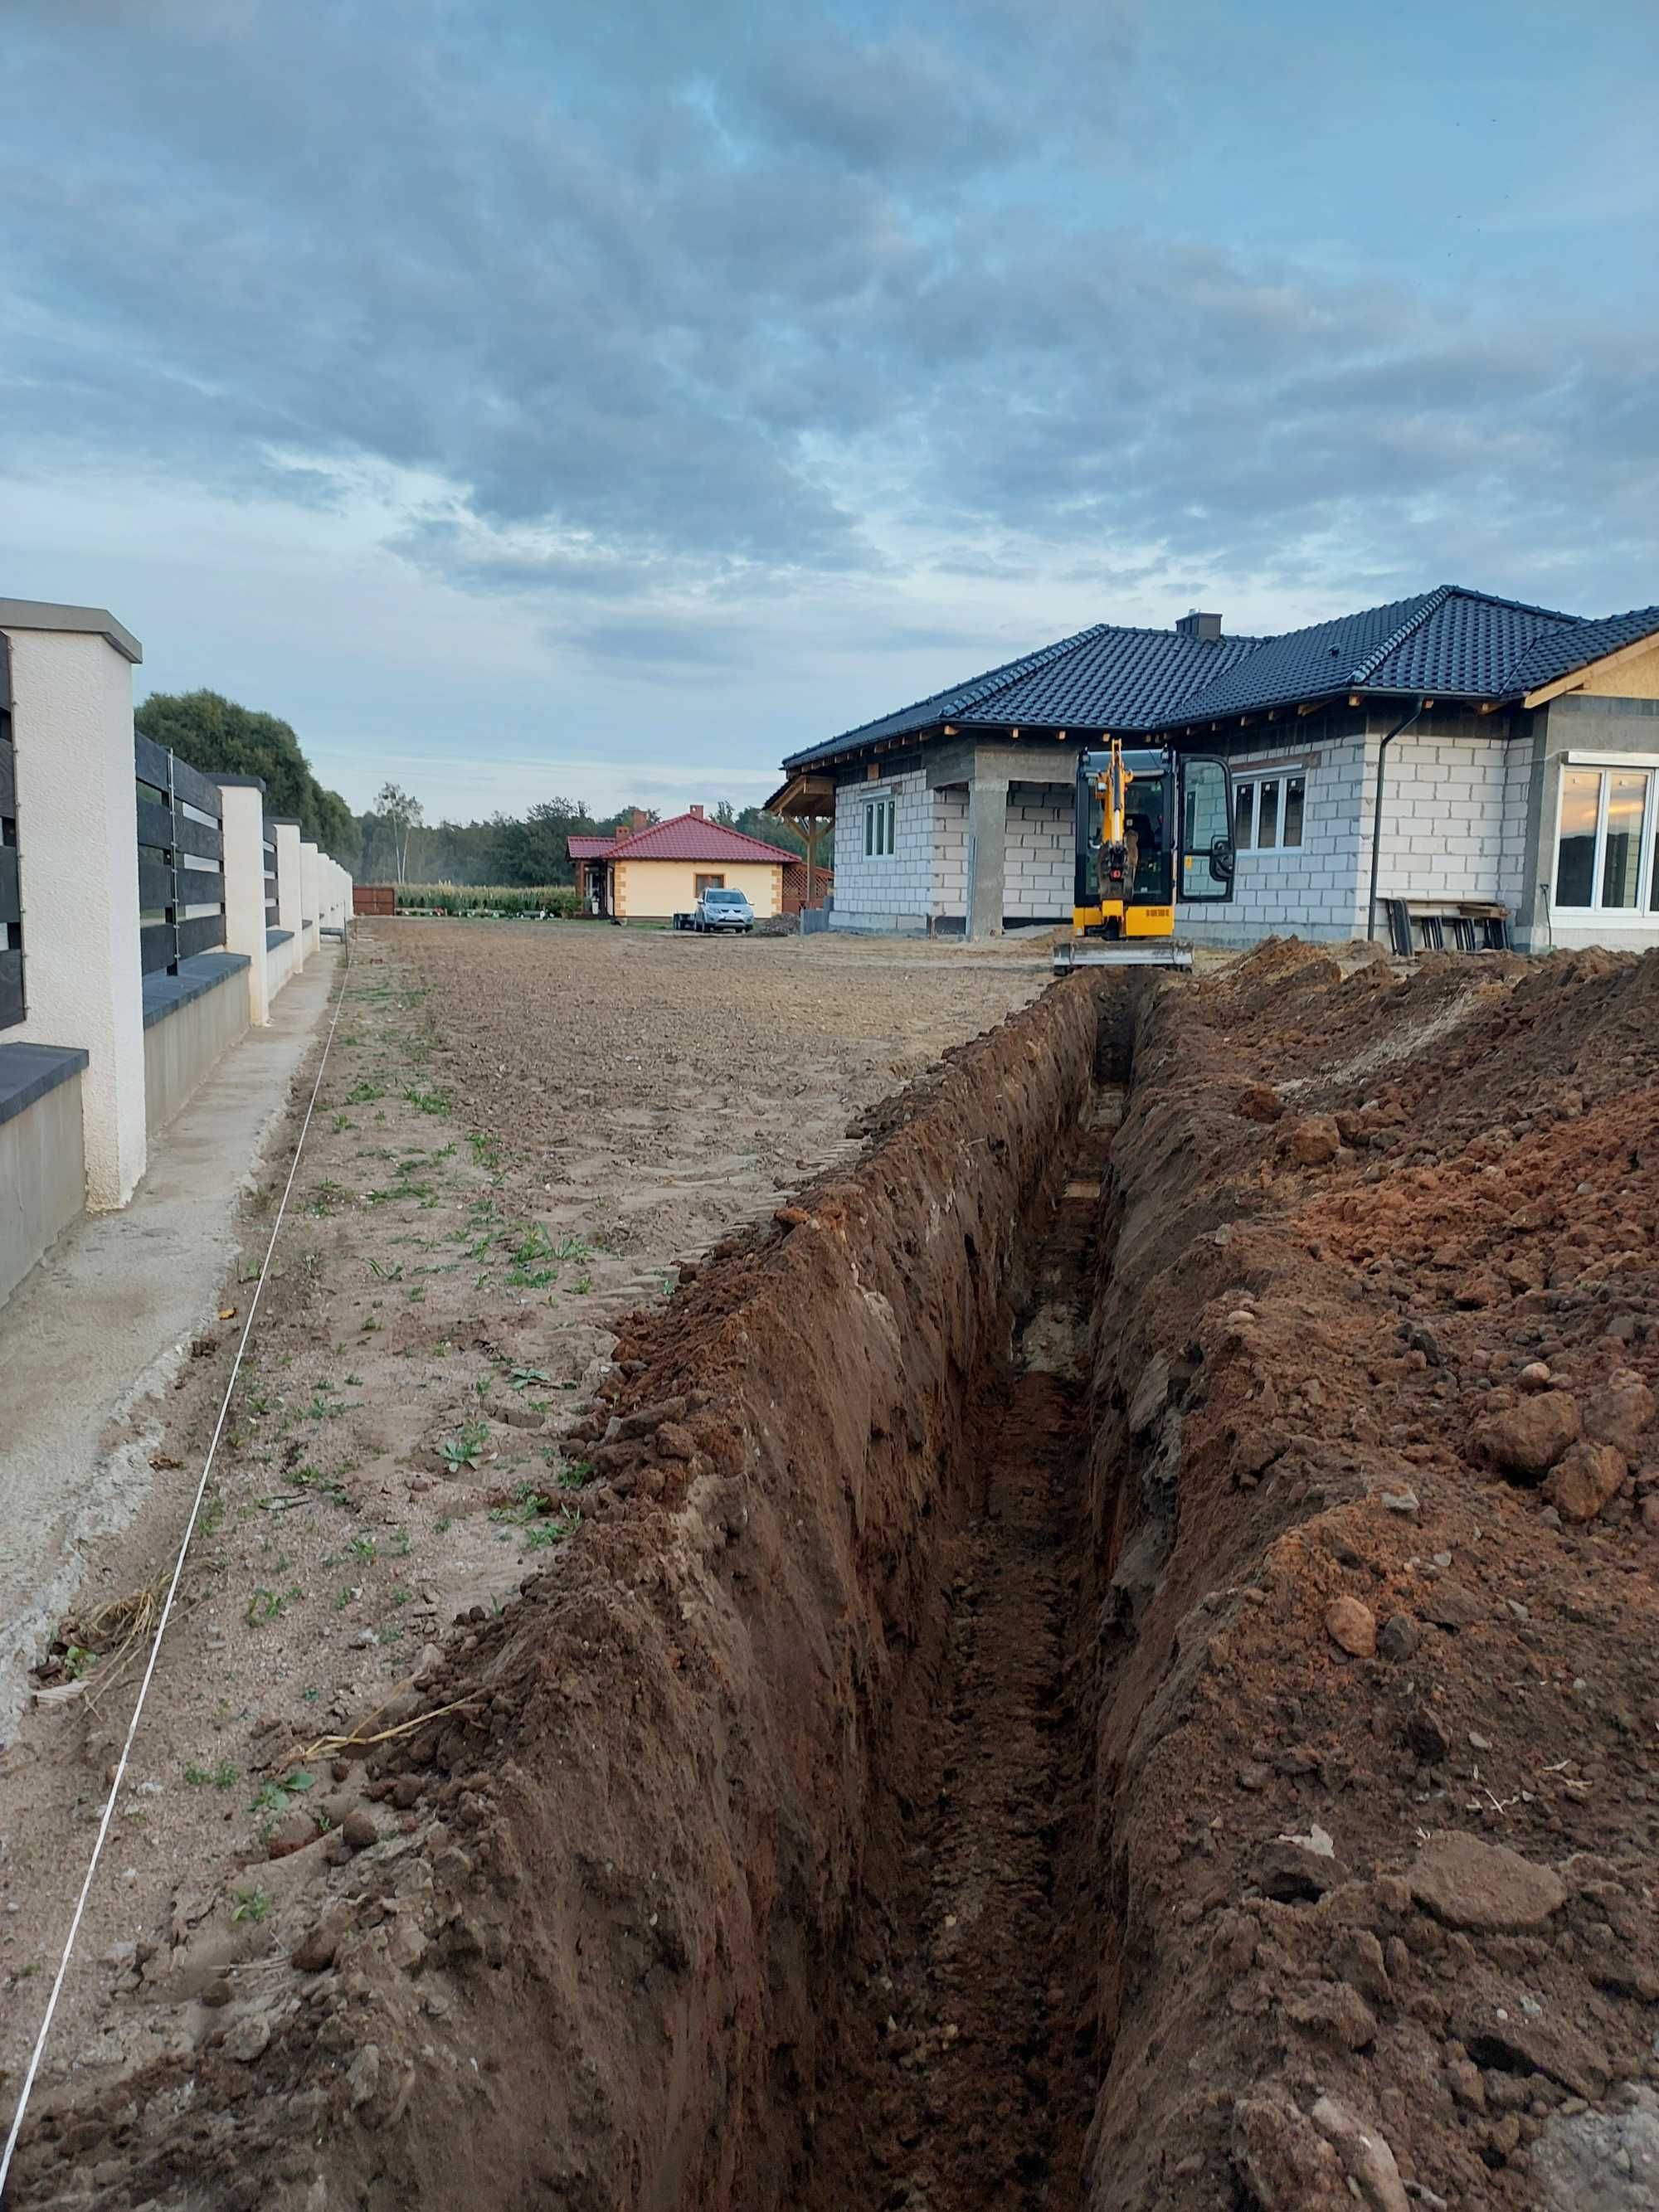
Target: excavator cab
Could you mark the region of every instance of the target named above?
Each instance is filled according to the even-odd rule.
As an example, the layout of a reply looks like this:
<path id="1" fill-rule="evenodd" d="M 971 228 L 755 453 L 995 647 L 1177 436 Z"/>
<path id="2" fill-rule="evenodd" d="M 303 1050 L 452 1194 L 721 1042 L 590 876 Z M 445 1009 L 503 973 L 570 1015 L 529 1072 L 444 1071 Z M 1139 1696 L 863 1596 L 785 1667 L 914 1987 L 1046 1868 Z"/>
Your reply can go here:
<path id="1" fill-rule="evenodd" d="M 1107 748 L 1081 754 L 1075 795 L 1075 880 L 1072 938 L 1056 947 L 1053 963 L 1058 971 L 1082 964 L 1190 967 L 1192 956 L 1174 943 L 1176 901 L 1224 901 L 1232 896 L 1234 872 L 1231 778 L 1225 763 L 1211 756 L 1177 755 L 1171 747 L 1130 748 L 1114 739 Z"/>

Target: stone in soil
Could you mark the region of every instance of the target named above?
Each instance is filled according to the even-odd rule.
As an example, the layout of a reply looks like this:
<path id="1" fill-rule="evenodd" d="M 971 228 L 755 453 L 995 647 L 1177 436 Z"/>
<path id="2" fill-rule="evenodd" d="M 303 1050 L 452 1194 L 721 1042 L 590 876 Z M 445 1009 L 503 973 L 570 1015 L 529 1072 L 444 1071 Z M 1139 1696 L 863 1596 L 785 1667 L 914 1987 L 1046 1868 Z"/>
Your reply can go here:
<path id="1" fill-rule="evenodd" d="M 1413 1900 L 1454 1929 L 1490 1934 L 1518 1934 L 1546 1927 L 1565 1902 L 1566 1888 L 1552 1868 L 1528 1860 L 1504 1845 L 1489 1844 L 1462 1832 L 1445 1832 L 1431 1837 L 1406 1877 Z"/>
<path id="2" fill-rule="evenodd" d="M 1541 1479 L 1578 1437 L 1582 1424 L 1578 1402 L 1570 1392 L 1547 1389 L 1504 1410 L 1476 1428 L 1475 1439 L 1478 1449 L 1497 1470 L 1518 1480 L 1531 1481 Z"/>
<path id="3" fill-rule="evenodd" d="M 1551 1472 L 1544 1486 L 1544 1494 L 1567 1521 L 1581 1523 L 1595 1519 L 1617 1495 L 1629 1474 L 1624 1454 L 1610 1443 L 1592 1443 L 1582 1438 L 1571 1445 Z"/>
<path id="4" fill-rule="evenodd" d="M 1327 1632 L 1341 1650 L 1355 1656 L 1370 1656 L 1376 1650 L 1377 1634 L 1376 1619 L 1370 1607 L 1351 1595 L 1342 1594 L 1331 1601 L 1325 1615 Z"/>

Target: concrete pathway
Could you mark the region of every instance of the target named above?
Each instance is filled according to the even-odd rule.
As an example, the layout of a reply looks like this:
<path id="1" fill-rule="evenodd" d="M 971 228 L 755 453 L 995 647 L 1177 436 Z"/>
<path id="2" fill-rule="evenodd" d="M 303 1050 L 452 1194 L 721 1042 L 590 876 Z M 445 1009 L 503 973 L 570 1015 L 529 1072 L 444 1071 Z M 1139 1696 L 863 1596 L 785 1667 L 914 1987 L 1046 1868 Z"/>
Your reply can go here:
<path id="1" fill-rule="evenodd" d="M 27 1673 L 82 1580 L 86 1547 L 126 1527 L 149 1497 L 154 1437 L 106 1447 L 106 1431 L 166 1386 L 195 1334 L 216 1316 L 222 1287 L 238 1253 L 237 1206 L 285 1109 L 292 1079 L 319 1024 L 339 955 L 330 945 L 277 997 L 268 1029 L 252 1030 L 230 1050 L 150 1151 L 149 1169 L 129 1208 L 76 1223 L 0 1310 L 0 1744 L 10 1733 L 29 1690 Z"/>

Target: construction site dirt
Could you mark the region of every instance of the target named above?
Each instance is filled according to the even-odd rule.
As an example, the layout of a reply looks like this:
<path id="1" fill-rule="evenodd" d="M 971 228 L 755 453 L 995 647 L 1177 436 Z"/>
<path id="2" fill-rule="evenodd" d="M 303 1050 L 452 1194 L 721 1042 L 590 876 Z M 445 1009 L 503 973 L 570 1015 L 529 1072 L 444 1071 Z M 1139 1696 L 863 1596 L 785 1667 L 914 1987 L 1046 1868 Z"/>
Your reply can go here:
<path id="1" fill-rule="evenodd" d="M 176 1909 L 110 2003 L 172 2021 L 161 2055 L 58 2073 L 35 2106 L 17 2166 L 16 2203 L 31 2206 L 728 2208 L 1638 2208 L 1659 2203 L 1659 957 L 1436 957 L 1415 967 L 1275 943 L 1200 979 L 1072 977 L 863 1114 L 864 1141 L 677 1268 L 678 1287 L 613 1317 L 614 1345 L 544 1417 L 549 1540 L 515 1583 L 331 1725 L 275 1698 L 257 1753 L 271 1782 L 325 1767 L 343 1811 L 191 1919 Z M 456 1113 L 507 1153 L 535 1071 L 531 1046 L 489 1088 L 458 1080 Z M 428 1011 L 465 1064 L 465 991 L 451 980 Z M 514 1374 L 554 1364 L 533 1308 L 510 1346 Z"/>

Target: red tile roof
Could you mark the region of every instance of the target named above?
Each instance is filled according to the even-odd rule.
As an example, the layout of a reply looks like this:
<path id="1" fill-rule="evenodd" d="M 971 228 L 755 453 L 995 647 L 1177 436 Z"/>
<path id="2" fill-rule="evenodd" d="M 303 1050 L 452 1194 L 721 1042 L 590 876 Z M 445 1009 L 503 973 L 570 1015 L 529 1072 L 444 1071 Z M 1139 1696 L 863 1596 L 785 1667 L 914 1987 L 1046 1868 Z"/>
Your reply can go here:
<path id="1" fill-rule="evenodd" d="M 570 858 L 640 860 L 787 864 L 799 856 L 697 815 L 688 812 L 611 840 L 574 836 L 567 840 Z"/>

